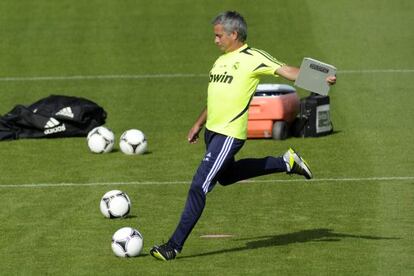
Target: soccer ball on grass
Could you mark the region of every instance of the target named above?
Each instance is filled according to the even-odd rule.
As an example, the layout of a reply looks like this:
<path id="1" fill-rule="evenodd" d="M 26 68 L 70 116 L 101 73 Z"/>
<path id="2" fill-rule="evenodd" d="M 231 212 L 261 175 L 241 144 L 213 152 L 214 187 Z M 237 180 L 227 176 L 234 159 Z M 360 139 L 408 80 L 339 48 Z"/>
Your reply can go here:
<path id="1" fill-rule="evenodd" d="M 137 129 L 129 129 L 122 134 L 120 138 L 120 142 L 119 145 L 122 152 L 128 155 L 132 155 L 136 154 L 136 155 L 145 153 L 147 149 L 147 141 L 143 132 Z"/>
<path id="2" fill-rule="evenodd" d="M 101 126 L 100 126 L 93 129 L 88 133 L 87 138 L 87 143 L 90 150 L 94 153 L 107 153 L 111 151 L 112 151 L 114 145 L 115 139 L 114 133 L 109 129 L 105 127 Z"/>
<path id="3" fill-rule="evenodd" d="M 115 232 L 112 238 L 112 249 L 115 255 L 119 257 L 134 257 L 139 255 L 143 247 L 143 237 L 139 231 L 133 228 L 129 227 L 123 227 Z"/>
<path id="4" fill-rule="evenodd" d="M 103 215 L 108 218 L 118 218 L 127 216 L 129 214 L 131 206 L 131 202 L 128 196 L 125 192 L 118 190 L 111 190 L 103 195 L 100 202 L 100 210 Z"/>

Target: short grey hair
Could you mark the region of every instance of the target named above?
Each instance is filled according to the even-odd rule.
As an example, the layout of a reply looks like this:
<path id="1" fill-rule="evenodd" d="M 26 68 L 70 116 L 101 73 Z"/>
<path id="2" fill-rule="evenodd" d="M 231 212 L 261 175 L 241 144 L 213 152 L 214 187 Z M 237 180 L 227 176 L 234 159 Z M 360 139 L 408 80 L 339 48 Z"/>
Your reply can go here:
<path id="1" fill-rule="evenodd" d="M 223 26 L 224 30 L 227 34 L 231 34 L 234 31 L 236 31 L 238 35 L 237 38 L 240 42 L 245 42 L 247 38 L 247 25 L 245 20 L 242 15 L 235 11 L 225 11 L 227 12 L 220 13 L 217 17 L 213 19 L 212 24 L 215 25 L 219 24 Z"/>

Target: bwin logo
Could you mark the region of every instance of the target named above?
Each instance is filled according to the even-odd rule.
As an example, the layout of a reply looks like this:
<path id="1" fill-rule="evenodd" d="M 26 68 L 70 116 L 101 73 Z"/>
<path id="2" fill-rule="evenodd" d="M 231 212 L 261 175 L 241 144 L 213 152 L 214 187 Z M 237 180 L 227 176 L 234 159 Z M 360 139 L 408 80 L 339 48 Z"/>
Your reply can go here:
<path id="1" fill-rule="evenodd" d="M 230 84 L 232 82 L 233 78 L 233 76 L 229 75 L 227 75 L 227 72 L 224 72 L 224 74 L 211 74 L 211 72 L 209 78 L 209 82 L 215 82 L 226 83 Z"/>

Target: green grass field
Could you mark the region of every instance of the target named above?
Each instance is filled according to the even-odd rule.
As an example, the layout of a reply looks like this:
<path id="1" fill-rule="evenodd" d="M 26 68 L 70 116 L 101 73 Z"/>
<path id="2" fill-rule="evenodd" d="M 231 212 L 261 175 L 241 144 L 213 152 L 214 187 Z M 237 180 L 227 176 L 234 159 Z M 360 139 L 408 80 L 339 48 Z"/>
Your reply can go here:
<path id="1" fill-rule="evenodd" d="M 85 138 L 33 139 L 0 142 L 0 275 L 152 275 L 353 275 L 414 275 L 414 149 L 413 144 L 414 95 L 414 32 L 414 2 L 406 0 L 330 1 L 254 1 L 160 1 L 89 1 L 5 0 L 0 2 L 0 114 L 5 114 L 17 104 L 30 104 L 51 94 L 79 96 L 94 100 L 108 112 L 107 124 L 118 137 L 126 129 L 137 128 L 146 132 L 150 152 L 142 156 L 126 156 L 117 149 L 110 154 L 98 155 L 88 152 Z M 263 177 L 224 188 L 218 185 L 208 197 L 207 208 L 176 261 L 167 263 L 155 261 L 148 252 L 153 245 L 167 240 L 177 224 L 192 176 L 203 153 L 203 142 L 190 146 L 186 141 L 187 132 L 205 104 L 208 70 L 220 53 L 214 44 L 210 21 L 218 12 L 233 8 L 244 15 L 249 25 L 248 43 L 252 46 L 264 49 L 286 63 L 298 66 L 304 56 L 314 57 L 338 67 L 338 83 L 331 91 L 331 114 L 336 133 L 322 138 L 292 138 L 283 141 L 249 140 L 239 154 L 239 158 L 281 154 L 290 146 L 294 146 L 309 162 L 314 172 L 314 180 L 308 181 L 282 174 Z M 111 235 L 122 226 L 136 227 L 144 236 L 144 250 L 140 257 L 128 259 L 116 258 L 110 249 Z M 99 212 L 99 202 L 102 195 L 113 188 L 128 192 L 133 204 L 130 217 L 119 220 L 107 220 Z M 230 234 L 231 238 L 211 239 L 201 238 L 207 234 Z M 263 81 L 284 82 L 275 78 Z M 308 93 L 298 90 L 303 97 Z"/>

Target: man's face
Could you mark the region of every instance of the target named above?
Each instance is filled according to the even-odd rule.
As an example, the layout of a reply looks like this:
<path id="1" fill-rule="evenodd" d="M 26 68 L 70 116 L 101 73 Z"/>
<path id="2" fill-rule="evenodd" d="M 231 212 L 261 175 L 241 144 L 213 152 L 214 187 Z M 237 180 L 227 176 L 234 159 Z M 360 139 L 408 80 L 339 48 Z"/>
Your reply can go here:
<path id="1" fill-rule="evenodd" d="M 227 52 L 232 51 L 237 41 L 237 33 L 235 32 L 228 34 L 225 31 L 223 25 L 219 24 L 215 25 L 214 24 L 215 42 L 215 43 L 222 51 Z"/>

